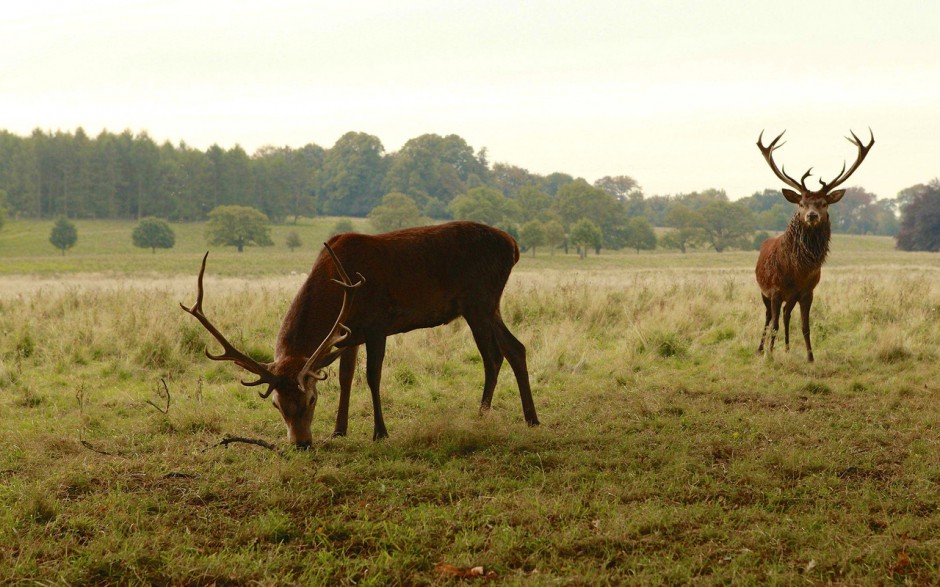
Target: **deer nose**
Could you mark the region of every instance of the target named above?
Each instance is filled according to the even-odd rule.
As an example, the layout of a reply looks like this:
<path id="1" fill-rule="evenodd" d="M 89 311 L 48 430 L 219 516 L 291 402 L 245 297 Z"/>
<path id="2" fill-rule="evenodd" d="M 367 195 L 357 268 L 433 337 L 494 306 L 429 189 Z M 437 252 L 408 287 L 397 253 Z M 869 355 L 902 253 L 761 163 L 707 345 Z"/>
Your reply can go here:
<path id="1" fill-rule="evenodd" d="M 812 223 L 818 222 L 819 218 L 819 214 L 815 212 L 811 212 L 807 214 L 807 220 Z"/>
<path id="2" fill-rule="evenodd" d="M 312 442 L 310 441 L 300 441 L 295 443 L 295 448 L 298 450 L 308 450 L 312 447 Z"/>

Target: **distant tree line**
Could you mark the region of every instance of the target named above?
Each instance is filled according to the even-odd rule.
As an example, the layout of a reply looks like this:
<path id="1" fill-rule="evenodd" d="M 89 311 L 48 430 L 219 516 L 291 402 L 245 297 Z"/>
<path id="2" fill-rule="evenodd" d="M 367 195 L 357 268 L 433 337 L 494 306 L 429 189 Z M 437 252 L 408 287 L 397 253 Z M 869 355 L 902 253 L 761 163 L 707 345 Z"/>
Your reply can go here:
<path id="1" fill-rule="evenodd" d="M 562 172 L 540 175 L 509 163 L 488 163 L 486 149 L 475 150 L 457 135 L 427 134 L 408 140 L 398 152 L 387 153 L 378 137 L 360 132 L 347 132 L 329 150 L 311 143 L 301 148 L 263 147 L 250 156 L 239 145 L 226 150 L 215 144 L 203 152 L 181 143 L 159 145 L 144 132 L 103 133 L 91 138 L 81 129 L 71 132 L 37 130 L 25 138 L 0 130 L 0 206 L 8 216 L 40 218 L 161 218 L 173 221 L 204 221 L 220 206 L 243 206 L 257 209 L 275 223 L 294 221 L 301 216 L 323 215 L 369 217 L 378 231 L 447 219 L 475 220 L 507 229 L 527 248 L 573 246 L 581 250 L 633 248 L 638 251 L 657 247 L 653 226 L 670 227 L 658 244 L 684 250 L 691 246 L 721 250 L 752 247 L 754 230 L 781 231 L 795 211 L 778 190 L 765 190 L 731 203 L 723 190 L 711 189 L 685 194 L 645 196 L 636 179 L 626 175 L 603 177 L 592 184 Z M 894 235 L 900 228 L 897 212 L 918 186 L 903 191 L 896 200 L 879 200 L 861 187 L 850 188 L 832 214 L 835 232 Z"/>

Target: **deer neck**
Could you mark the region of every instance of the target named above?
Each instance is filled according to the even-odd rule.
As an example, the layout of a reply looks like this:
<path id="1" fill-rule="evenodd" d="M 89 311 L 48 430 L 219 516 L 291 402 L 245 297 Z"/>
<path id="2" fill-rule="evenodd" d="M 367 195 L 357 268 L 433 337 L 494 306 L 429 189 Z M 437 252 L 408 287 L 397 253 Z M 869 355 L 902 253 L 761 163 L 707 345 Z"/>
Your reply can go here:
<path id="1" fill-rule="evenodd" d="M 806 267 L 818 267 L 823 264 L 829 251 L 829 245 L 831 233 L 831 226 L 828 219 L 819 223 L 815 226 L 808 226 L 801 221 L 799 214 L 795 214 L 791 219 L 785 231 L 783 240 L 785 241 L 788 256 L 798 265 Z"/>

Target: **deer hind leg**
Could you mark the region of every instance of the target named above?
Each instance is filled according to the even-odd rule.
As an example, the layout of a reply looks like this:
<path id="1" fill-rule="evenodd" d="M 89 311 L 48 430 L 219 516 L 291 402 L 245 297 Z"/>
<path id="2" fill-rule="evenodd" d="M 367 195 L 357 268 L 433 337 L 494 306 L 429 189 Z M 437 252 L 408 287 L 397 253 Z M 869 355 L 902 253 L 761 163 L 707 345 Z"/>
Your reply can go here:
<path id="1" fill-rule="evenodd" d="M 511 333 L 497 312 L 494 318 L 495 322 L 495 338 L 500 350 L 509 363 L 515 375 L 519 389 L 525 419 L 528 425 L 535 426 L 539 424 L 531 392 L 527 368 L 526 353 L 525 346 Z"/>
<path id="2" fill-rule="evenodd" d="M 475 342 L 481 354 L 485 373 L 484 385 L 480 408 L 481 412 L 490 410 L 493 394 L 504 357 L 497 341 L 494 326 L 486 321 L 475 318 L 470 318 L 466 320 L 470 328 Z"/>
<path id="3" fill-rule="evenodd" d="M 381 404 L 380 391 L 381 376 L 386 348 L 386 336 L 380 336 L 366 341 L 366 351 L 367 355 L 366 366 L 367 382 L 371 393 L 373 408 L 374 426 L 373 441 L 389 437 L 388 436 L 383 417 Z"/>
<path id="4" fill-rule="evenodd" d="M 807 358 L 808 362 L 814 362 L 814 358 L 810 338 L 810 327 L 809 316 L 813 298 L 813 292 L 809 292 L 799 300 L 802 331 L 807 351 Z"/>
<path id="5" fill-rule="evenodd" d="M 762 353 L 764 349 L 764 345 L 768 334 L 768 327 L 772 319 L 771 302 L 770 298 L 762 294 L 762 300 L 765 306 L 765 320 L 758 349 L 758 354 Z"/>
<path id="6" fill-rule="evenodd" d="M 340 357 L 339 374 L 340 393 L 334 430 L 332 434 L 333 437 L 344 437 L 347 433 L 349 406 L 352 382 L 354 376 L 359 345 L 347 348 Z"/>

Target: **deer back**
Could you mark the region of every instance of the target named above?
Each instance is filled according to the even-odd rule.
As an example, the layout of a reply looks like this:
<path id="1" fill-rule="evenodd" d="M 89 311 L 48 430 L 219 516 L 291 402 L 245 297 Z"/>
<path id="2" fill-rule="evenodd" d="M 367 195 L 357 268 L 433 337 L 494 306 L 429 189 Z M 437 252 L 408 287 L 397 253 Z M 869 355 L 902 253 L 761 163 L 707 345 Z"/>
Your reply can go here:
<path id="1" fill-rule="evenodd" d="M 406 229 L 378 235 L 348 233 L 334 236 L 328 242 L 350 274 L 361 273 L 367 280 L 357 291 L 344 322 L 352 333 L 340 347 L 361 344 L 371 336 L 384 336 L 447 323 L 467 312 L 495 312 L 512 268 L 519 258 L 518 247 L 512 237 L 500 230 L 473 222 L 454 222 L 441 225 Z M 277 341 L 276 362 L 310 354 L 317 342 L 327 335 L 342 304 L 343 288 L 332 280 L 339 279 L 336 266 L 325 252 L 321 252 L 285 316 Z"/>

